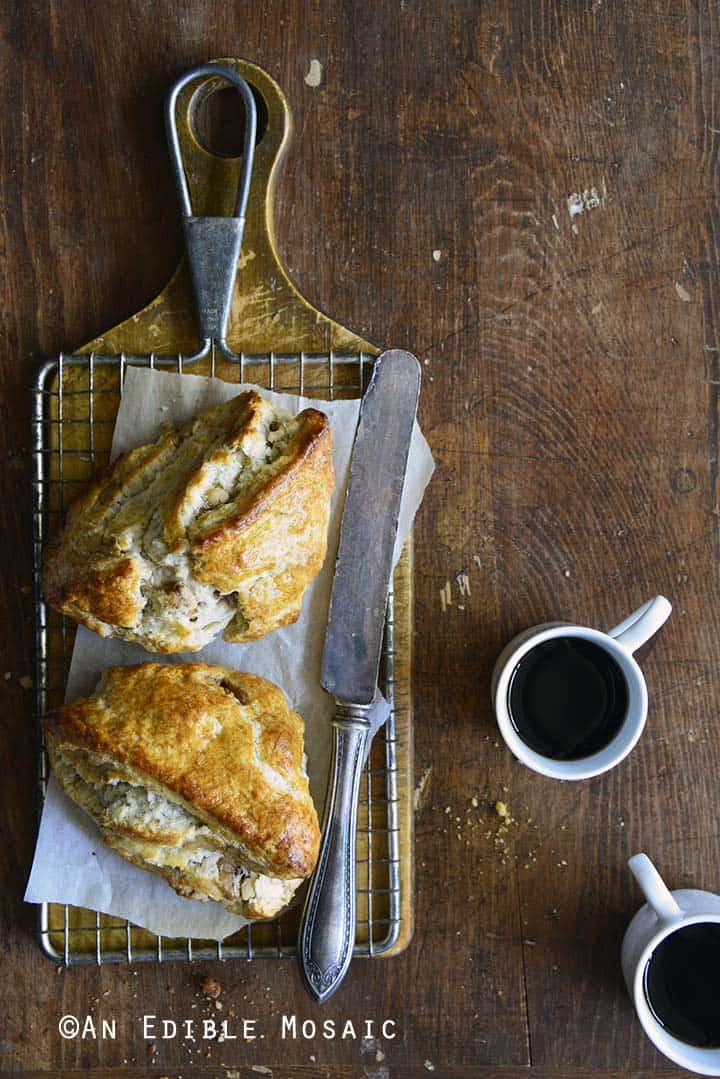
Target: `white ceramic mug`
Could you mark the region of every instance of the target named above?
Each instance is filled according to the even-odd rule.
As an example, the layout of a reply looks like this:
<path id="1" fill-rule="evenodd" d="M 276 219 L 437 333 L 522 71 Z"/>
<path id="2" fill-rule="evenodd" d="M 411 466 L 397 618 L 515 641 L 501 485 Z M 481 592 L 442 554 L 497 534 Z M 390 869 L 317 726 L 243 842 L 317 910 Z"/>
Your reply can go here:
<path id="1" fill-rule="evenodd" d="M 607 633 L 570 623 L 554 622 L 531 627 L 515 637 L 500 654 L 493 672 L 491 690 L 497 722 L 503 738 L 514 756 L 533 770 L 549 777 L 565 780 L 581 780 L 606 772 L 627 756 L 636 744 L 645 725 L 647 714 L 647 689 L 645 679 L 632 654 L 653 636 L 668 618 L 672 610 L 671 604 L 662 596 L 655 596 Z M 553 638 L 577 637 L 594 643 L 609 653 L 618 665 L 625 679 L 628 692 L 628 701 L 625 718 L 618 732 L 607 745 L 592 755 L 576 760 L 556 760 L 538 753 L 524 742 L 511 720 L 508 702 L 508 694 L 511 677 L 522 658 L 535 647 Z"/>
<path id="2" fill-rule="evenodd" d="M 641 853 L 630 858 L 628 864 L 647 901 L 630 922 L 623 940 L 621 958 L 624 977 L 638 1016 L 645 1032 L 658 1049 L 674 1062 L 701 1075 L 720 1076 L 720 1049 L 700 1048 L 686 1043 L 670 1034 L 655 1017 L 647 1000 L 644 987 L 645 968 L 655 949 L 665 938 L 678 929 L 701 922 L 720 923 L 720 896 L 705 891 L 685 889 L 670 892 L 648 857 Z"/>

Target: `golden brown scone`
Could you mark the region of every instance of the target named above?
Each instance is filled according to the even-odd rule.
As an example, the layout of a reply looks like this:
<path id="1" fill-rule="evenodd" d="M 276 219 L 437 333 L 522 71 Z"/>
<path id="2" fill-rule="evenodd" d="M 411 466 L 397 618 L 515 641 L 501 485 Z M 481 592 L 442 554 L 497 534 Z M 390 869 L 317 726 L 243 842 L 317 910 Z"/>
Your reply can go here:
<path id="1" fill-rule="evenodd" d="M 124 455 L 70 507 L 62 532 L 49 546 L 45 556 L 43 588 L 47 603 L 103 636 L 117 636 L 159 653 L 197 651 L 221 631 L 228 642 L 252 640 L 298 619 L 304 594 L 325 559 L 331 494 L 334 487 L 331 432 L 326 415 L 311 408 L 294 417 L 278 412 L 255 391 L 248 391 L 201 414 L 178 429 L 167 430 L 154 444 L 142 445 Z"/>
<path id="2" fill-rule="evenodd" d="M 91 697 L 81 698 L 48 714 L 43 721 L 48 751 L 54 773 L 65 792 L 97 821 L 105 841 L 131 862 L 162 874 L 179 894 L 198 899 L 217 899 L 228 909 L 250 919 L 275 917 L 314 868 L 319 846 L 318 818 L 309 792 L 303 749 L 303 723 L 274 684 L 260 677 L 206 664 L 168 665 L 145 663 L 137 666 L 107 668 Z"/>

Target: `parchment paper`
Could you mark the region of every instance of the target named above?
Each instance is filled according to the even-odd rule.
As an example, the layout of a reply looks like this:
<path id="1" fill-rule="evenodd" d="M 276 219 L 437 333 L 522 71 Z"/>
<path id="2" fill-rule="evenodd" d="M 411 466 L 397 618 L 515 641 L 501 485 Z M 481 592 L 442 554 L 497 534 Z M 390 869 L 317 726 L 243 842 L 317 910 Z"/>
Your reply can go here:
<path id="1" fill-rule="evenodd" d="M 251 643 L 230 645 L 218 638 L 196 654 L 152 657 L 138 646 L 117 639 L 103 639 L 83 627 L 78 627 L 66 693 L 66 701 L 91 693 L 103 669 L 113 665 L 128 665 L 154 658 L 163 662 L 205 661 L 255 673 L 278 684 L 305 721 L 305 740 L 311 789 L 319 814 L 323 806 L 330 757 L 332 701 L 320 686 L 319 674 L 342 510 L 359 407 L 359 400 L 326 402 L 255 388 L 267 399 L 293 414 L 309 406 L 319 408 L 328 415 L 334 435 L 334 460 L 337 482 L 332 504 L 327 557 L 323 568 L 307 592 L 299 622 Z M 63 793 L 52 777 L 47 792 L 32 869 L 25 896 L 26 901 L 65 903 L 118 916 L 160 935 L 222 940 L 246 923 L 241 917 L 229 913 L 218 903 L 193 901 L 179 897 L 159 875 L 131 865 L 103 844 L 96 824 Z M 177 424 L 247 388 L 213 379 L 130 367 L 127 372 L 112 444 L 112 458 L 132 447 L 156 439 L 164 423 Z M 396 562 L 434 468 L 428 445 L 416 424 L 413 434 L 394 556 Z M 373 711 L 373 733 L 385 722 L 390 708 L 380 696 Z"/>

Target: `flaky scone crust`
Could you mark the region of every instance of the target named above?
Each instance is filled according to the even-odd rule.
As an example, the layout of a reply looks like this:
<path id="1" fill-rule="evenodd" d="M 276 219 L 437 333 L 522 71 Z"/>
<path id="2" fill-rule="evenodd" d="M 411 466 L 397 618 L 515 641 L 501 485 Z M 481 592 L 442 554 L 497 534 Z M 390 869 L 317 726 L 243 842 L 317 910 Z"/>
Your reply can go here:
<path id="1" fill-rule="evenodd" d="M 280 879 L 307 877 L 313 872 L 319 847 L 319 824 L 303 766 L 303 720 L 289 708 L 283 693 L 274 684 L 257 676 L 203 663 L 177 665 L 147 664 L 106 669 L 92 697 L 81 698 L 48 714 L 43 722 L 51 760 L 68 749 L 83 750 L 114 765 L 114 776 L 172 797 L 246 855 L 249 867 Z"/>
<path id="2" fill-rule="evenodd" d="M 238 505 L 232 515 L 217 526 L 197 530 L 192 537 L 191 548 L 195 577 L 227 594 L 239 588 L 244 580 L 265 573 L 272 574 L 274 587 L 278 589 L 278 598 L 273 608 L 262 600 L 245 602 L 242 613 L 248 627 L 239 627 L 235 618 L 223 633 L 224 639 L 234 643 L 255 639 L 276 628 L 296 621 L 300 613 L 304 592 L 323 564 L 326 552 L 330 497 L 334 486 L 332 459 L 332 437 L 326 415 L 316 410 L 308 409 L 303 413 L 304 423 L 294 440 L 293 459 L 283 471 L 277 474 L 249 500 Z"/>
<path id="3" fill-rule="evenodd" d="M 260 487 L 234 493 L 226 505 L 196 513 L 210 474 L 244 461 L 250 447 L 262 445 L 262 429 L 273 409 L 257 392 L 251 390 L 201 414 L 179 428 L 166 431 L 155 443 L 139 446 L 123 455 L 70 506 L 62 532 L 48 545 L 44 558 L 43 593 L 49 605 L 103 636 L 118 636 L 160 653 L 195 651 L 211 640 L 223 624 L 200 640 L 196 618 L 185 608 L 187 591 L 167 579 L 156 591 L 163 613 L 150 630 L 142 621 L 148 599 L 147 560 L 136 546 L 125 549 L 111 519 L 129 496 L 140 497 L 139 511 L 150 516 L 159 508 L 153 498 L 142 504 L 142 490 L 149 477 L 167 476 L 172 495 L 160 507 L 163 518 L 160 535 L 168 553 L 158 563 L 167 569 L 178 556 L 185 561 L 189 581 L 228 601 L 223 635 L 227 641 L 240 642 L 258 638 L 298 619 L 305 591 L 325 559 L 331 495 L 334 488 L 332 435 L 327 417 L 316 409 L 307 409 L 293 420 L 293 433 L 279 462 L 268 465 Z M 187 448 L 210 431 L 215 439 L 203 455 L 194 458 Z"/>

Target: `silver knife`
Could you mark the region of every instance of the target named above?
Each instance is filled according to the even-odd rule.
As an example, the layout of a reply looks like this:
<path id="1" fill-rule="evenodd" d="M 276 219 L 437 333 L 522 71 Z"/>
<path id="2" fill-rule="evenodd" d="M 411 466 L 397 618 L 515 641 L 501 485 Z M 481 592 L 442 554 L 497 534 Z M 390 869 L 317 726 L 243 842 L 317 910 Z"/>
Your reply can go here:
<path id="1" fill-rule="evenodd" d="M 362 400 L 345 503 L 322 662 L 321 684 L 336 700 L 333 753 L 318 864 L 309 889 L 300 926 L 298 953 L 302 974 L 311 996 L 323 1003 L 337 989 L 348 968 L 355 941 L 356 901 L 356 837 L 358 792 L 370 724 L 369 715 L 376 695 L 379 663 L 398 518 L 420 385 L 420 367 L 414 355 L 401 350 L 388 350 L 376 360 L 370 382 Z"/>

